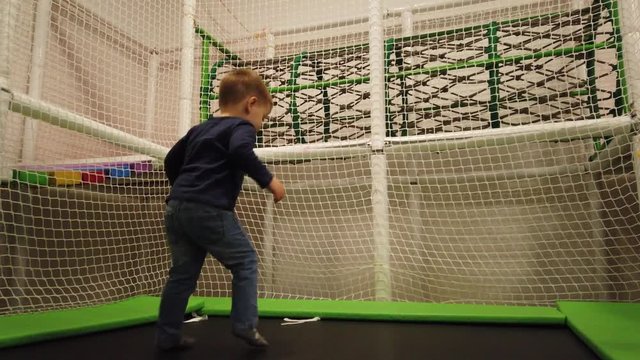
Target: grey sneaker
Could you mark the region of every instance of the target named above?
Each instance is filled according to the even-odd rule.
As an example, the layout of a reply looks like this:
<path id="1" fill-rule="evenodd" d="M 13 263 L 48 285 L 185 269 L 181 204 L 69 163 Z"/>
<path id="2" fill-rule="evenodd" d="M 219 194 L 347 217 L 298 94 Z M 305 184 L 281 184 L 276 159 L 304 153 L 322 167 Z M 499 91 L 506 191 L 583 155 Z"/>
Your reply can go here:
<path id="1" fill-rule="evenodd" d="M 252 346 L 257 347 L 263 348 L 269 346 L 269 344 L 265 338 L 256 330 L 258 329 L 239 330 L 233 329 L 233 335 L 243 340 L 248 344 Z"/>

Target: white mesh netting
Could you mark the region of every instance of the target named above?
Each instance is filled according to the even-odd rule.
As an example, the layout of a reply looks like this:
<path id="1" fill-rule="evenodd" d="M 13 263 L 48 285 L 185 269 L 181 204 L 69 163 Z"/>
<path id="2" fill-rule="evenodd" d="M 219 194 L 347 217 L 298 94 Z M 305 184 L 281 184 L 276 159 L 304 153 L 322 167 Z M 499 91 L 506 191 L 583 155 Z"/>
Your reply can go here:
<path id="1" fill-rule="evenodd" d="M 218 111 L 216 97 L 218 81 L 232 68 L 249 67 L 259 72 L 272 90 L 275 106 L 258 139 L 256 152 L 287 185 L 287 200 L 276 205 L 248 179 L 236 210 L 260 254 L 260 297 L 308 299 L 322 298 L 500 304 L 552 305 L 558 299 L 640 300 L 640 213 L 638 179 L 640 151 L 634 108 L 640 98 L 640 6 L 633 0 L 515 0 L 508 3 L 486 0 L 443 1 L 426 4 L 409 1 L 384 2 L 323 0 L 314 2 L 219 0 L 145 2 L 81 0 L 8 1 L 0 16 L 0 127 L 1 131 L 0 315 L 113 301 L 135 295 L 160 293 L 169 264 L 161 216 L 168 187 L 161 168 L 161 157 L 186 129 Z M 208 258 L 196 294 L 210 296 L 230 296 L 230 275 L 213 260 Z"/>

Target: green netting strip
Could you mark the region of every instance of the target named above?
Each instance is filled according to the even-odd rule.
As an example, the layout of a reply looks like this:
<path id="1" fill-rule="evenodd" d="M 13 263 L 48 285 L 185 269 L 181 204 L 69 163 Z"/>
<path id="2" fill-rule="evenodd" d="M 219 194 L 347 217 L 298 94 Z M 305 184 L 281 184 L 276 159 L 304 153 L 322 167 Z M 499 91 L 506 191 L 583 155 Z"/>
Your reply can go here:
<path id="1" fill-rule="evenodd" d="M 568 326 L 587 344 L 604 359 L 611 360 L 635 360 L 640 359 L 640 303 L 615 303 L 559 301 L 558 306 L 560 311 L 566 315 Z"/>
<path id="2" fill-rule="evenodd" d="M 5 347 L 70 336 L 125 327 L 152 322 L 156 320 L 160 301 L 159 297 L 140 296 L 114 303 L 96 306 L 26 314 L 0 316 L 0 348 Z M 201 299 L 191 299 L 186 312 L 199 311 L 205 305 Z"/>
<path id="3" fill-rule="evenodd" d="M 565 324 L 565 316 L 556 309 L 547 307 L 523 306 L 504 306 L 457 304 L 445 304 L 397 302 L 350 301 L 259 299 L 259 312 L 262 317 L 296 317 L 305 318 L 318 316 L 322 318 L 335 319 L 379 320 L 394 321 L 422 321 L 468 323 L 524 324 L 561 325 Z M 201 312 L 210 315 L 228 315 L 230 310 L 231 302 L 229 298 L 197 298 L 203 300 L 205 305 Z"/>

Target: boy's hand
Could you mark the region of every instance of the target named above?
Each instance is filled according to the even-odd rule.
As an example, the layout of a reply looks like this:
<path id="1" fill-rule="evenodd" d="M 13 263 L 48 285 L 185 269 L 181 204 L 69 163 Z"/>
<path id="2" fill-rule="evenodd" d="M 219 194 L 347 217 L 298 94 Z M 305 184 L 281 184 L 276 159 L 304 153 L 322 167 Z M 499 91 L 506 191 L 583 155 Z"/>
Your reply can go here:
<path id="1" fill-rule="evenodd" d="M 277 203 L 283 199 L 285 195 L 285 190 L 284 186 L 280 180 L 279 180 L 275 177 L 273 177 L 273 178 L 269 185 L 268 184 L 268 189 L 270 190 L 273 195 L 274 202 Z"/>

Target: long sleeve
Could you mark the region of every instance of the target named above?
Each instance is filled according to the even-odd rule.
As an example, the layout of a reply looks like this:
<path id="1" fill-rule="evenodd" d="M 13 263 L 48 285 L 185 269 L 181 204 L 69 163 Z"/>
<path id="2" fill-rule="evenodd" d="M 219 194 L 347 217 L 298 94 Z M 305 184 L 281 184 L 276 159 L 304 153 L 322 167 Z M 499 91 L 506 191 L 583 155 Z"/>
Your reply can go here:
<path id="1" fill-rule="evenodd" d="M 170 150 L 166 156 L 164 160 L 164 167 L 166 175 L 169 181 L 170 185 L 174 184 L 178 176 L 183 165 L 186 151 L 188 134 L 187 134 L 176 143 Z"/>
<path id="2" fill-rule="evenodd" d="M 229 155 L 233 165 L 245 173 L 255 181 L 262 188 L 267 187 L 273 178 L 273 176 L 268 169 L 258 158 L 255 154 L 253 149 L 256 138 L 256 132 L 252 125 L 246 123 L 238 126 L 234 129 L 229 141 Z"/>

